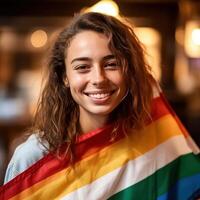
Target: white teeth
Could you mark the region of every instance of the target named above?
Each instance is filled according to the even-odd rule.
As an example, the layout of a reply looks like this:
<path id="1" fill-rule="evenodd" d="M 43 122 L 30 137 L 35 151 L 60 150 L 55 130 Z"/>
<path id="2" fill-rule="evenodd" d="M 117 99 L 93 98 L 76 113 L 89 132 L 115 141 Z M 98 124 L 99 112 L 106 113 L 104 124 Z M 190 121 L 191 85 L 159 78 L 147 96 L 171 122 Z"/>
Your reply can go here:
<path id="1" fill-rule="evenodd" d="M 110 95 L 110 93 L 99 93 L 95 94 L 88 94 L 88 96 L 94 98 L 98 99 L 102 99 Z"/>

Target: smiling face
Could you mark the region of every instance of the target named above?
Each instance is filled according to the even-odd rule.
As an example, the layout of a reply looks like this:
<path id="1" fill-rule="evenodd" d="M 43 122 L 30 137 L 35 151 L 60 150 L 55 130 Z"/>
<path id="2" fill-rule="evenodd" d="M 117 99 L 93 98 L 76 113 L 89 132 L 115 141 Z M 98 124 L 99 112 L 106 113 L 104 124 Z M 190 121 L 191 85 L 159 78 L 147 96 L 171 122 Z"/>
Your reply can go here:
<path id="1" fill-rule="evenodd" d="M 117 60 L 109 49 L 108 45 L 109 39 L 103 34 L 92 31 L 84 31 L 79 33 L 72 39 L 68 48 L 67 48 L 65 61 L 66 65 L 67 77 L 67 84 L 70 88 L 71 94 L 75 102 L 79 105 L 80 113 L 80 121 L 83 122 L 84 120 L 89 121 L 95 118 L 98 119 L 103 118 L 105 122 L 108 118 L 110 113 L 119 105 L 123 98 L 126 92 L 126 88 L 125 79 L 122 71 L 122 67 L 117 65 Z"/>

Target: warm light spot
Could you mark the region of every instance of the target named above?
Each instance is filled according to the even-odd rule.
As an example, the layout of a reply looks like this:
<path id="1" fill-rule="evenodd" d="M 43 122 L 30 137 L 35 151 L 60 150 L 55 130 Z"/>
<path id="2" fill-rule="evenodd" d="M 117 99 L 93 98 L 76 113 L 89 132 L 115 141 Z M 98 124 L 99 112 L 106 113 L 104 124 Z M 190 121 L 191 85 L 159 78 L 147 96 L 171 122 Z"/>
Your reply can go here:
<path id="1" fill-rule="evenodd" d="M 2 28 L 0 35 L 0 49 L 5 50 L 14 50 L 12 49 L 18 48 L 17 42 L 18 38 L 17 33 L 15 31 L 11 30 L 5 28 L 5 29 Z"/>
<path id="2" fill-rule="evenodd" d="M 119 8 L 118 6 L 114 1 L 110 0 L 102 0 L 100 1 L 91 7 L 85 10 L 85 12 L 97 12 L 113 16 L 118 17 L 119 13 Z"/>
<path id="3" fill-rule="evenodd" d="M 161 69 L 160 65 L 161 61 L 161 57 L 160 53 L 161 49 L 161 38 L 160 34 L 156 29 L 147 27 L 138 27 L 134 29 L 134 30 L 139 40 L 140 40 L 144 47 L 146 52 L 145 57 L 149 65 L 151 66 L 153 75 L 156 79 L 156 80 L 160 81 L 161 79 Z"/>
<path id="4" fill-rule="evenodd" d="M 200 45 L 200 28 L 196 28 L 192 30 L 192 40 L 195 45 Z"/>
<path id="5" fill-rule="evenodd" d="M 185 37 L 184 44 L 185 50 L 188 56 L 194 58 L 199 58 L 200 56 L 200 22 L 198 21 L 189 21 L 186 23 L 185 30 Z"/>
<path id="6" fill-rule="evenodd" d="M 48 39 L 46 32 L 42 30 L 38 30 L 34 32 L 33 32 L 30 39 L 31 41 L 32 46 L 36 48 L 39 48 L 44 46 L 47 42 L 47 37 Z"/>
<path id="7" fill-rule="evenodd" d="M 136 28 L 134 29 L 136 34 L 139 38 L 141 42 L 147 45 L 154 45 L 160 42 L 160 36 L 158 31 L 153 28 L 143 27 L 138 27 L 140 28 Z"/>

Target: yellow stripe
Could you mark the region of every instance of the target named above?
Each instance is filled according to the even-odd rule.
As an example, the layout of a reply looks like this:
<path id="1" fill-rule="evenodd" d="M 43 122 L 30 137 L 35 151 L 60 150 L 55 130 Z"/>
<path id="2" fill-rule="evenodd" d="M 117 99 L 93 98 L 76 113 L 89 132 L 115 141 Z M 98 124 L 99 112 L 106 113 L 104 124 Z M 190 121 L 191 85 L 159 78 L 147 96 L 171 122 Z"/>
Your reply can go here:
<path id="1" fill-rule="evenodd" d="M 182 134 L 176 122 L 171 115 L 167 115 L 154 122 L 141 131 L 133 132 L 127 137 L 101 150 L 100 152 L 96 153 L 77 163 L 73 169 L 69 167 L 55 174 L 27 189 L 16 196 L 11 200 L 24 199 L 28 200 L 47 199 L 56 199 L 62 197 L 71 192 L 90 183 L 121 166 L 125 164 L 130 160 L 132 160 L 142 155 L 172 137 L 178 135 Z"/>

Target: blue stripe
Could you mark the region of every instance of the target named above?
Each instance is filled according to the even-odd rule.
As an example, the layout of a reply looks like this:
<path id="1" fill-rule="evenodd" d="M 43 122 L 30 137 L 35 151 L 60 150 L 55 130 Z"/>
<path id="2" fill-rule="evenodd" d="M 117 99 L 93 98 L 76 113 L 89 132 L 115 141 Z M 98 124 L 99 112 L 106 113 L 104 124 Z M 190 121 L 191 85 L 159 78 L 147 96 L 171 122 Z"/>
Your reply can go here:
<path id="1" fill-rule="evenodd" d="M 166 193 L 158 197 L 157 200 L 189 200 L 192 195 L 196 191 L 200 189 L 200 174 L 196 174 L 196 175 L 190 177 L 184 178 L 180 180 L 173 186 L 171 190 L 170 190 Z"/>

